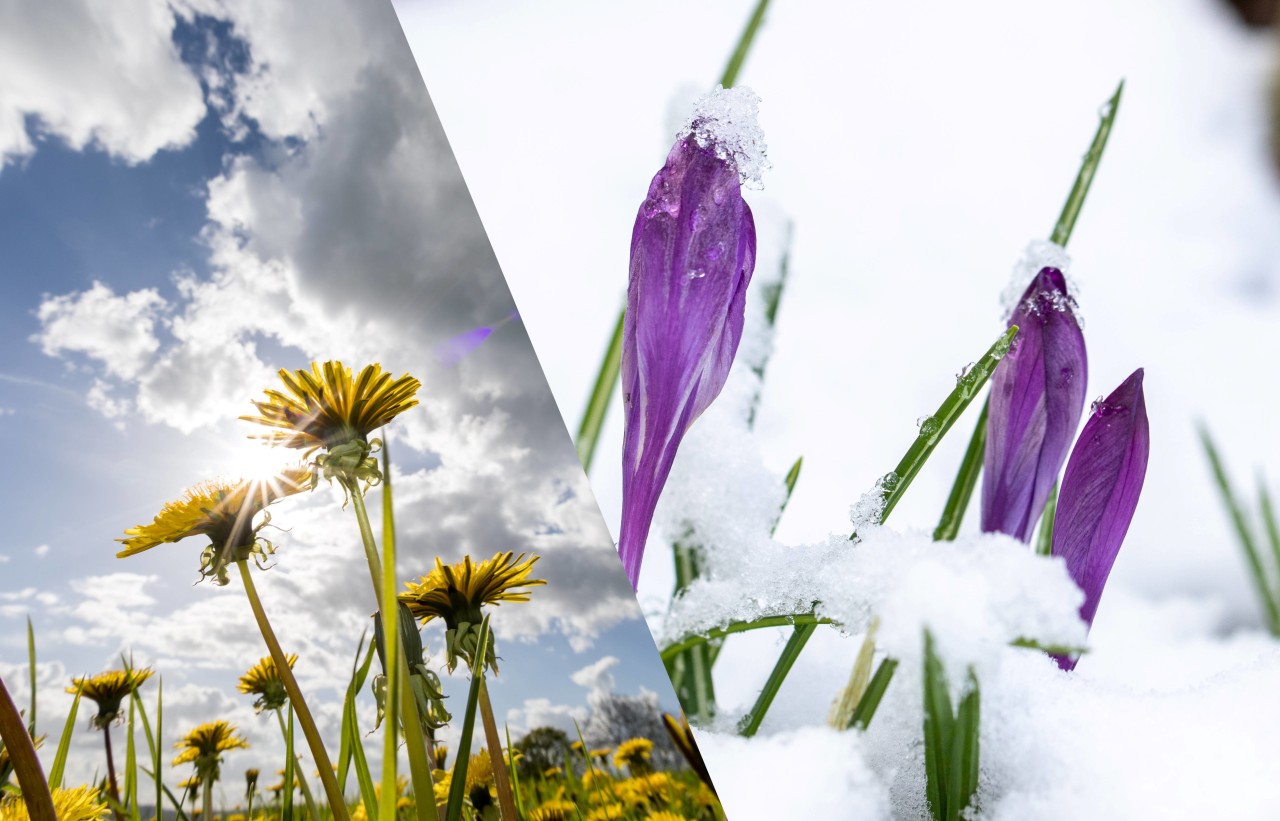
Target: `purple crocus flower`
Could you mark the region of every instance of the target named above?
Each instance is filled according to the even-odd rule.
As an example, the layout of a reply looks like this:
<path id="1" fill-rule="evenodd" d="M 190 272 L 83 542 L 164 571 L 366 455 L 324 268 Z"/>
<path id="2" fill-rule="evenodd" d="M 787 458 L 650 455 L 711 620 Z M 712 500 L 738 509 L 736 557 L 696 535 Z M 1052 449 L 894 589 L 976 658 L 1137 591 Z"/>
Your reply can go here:
<path id="1" fill-rule="evenodd" d="M 756 241 L 752 212 L 742 197 L 739 169 L 732 153 L 720 149 L 696 121 L 690 133 L 676 141 L 664 166 L 654 178 L 636 219 L 631 244 L 630 278 L 624 328 L 621 376 L 625 407 L 623 466 L 623 505 L 619 549 L 628 577 L 635 588 L 654 511 L 684 434 L 695 419 L 713 402 L 725 383 L 743 332 L 745 293 L 755 265 Z"/>
<path id="2" fill-rule="evenodd" d="M 1149 454 L 1149 427 L 1143 390 L 1143 369 L 1136 370 L 1108 397 L 1096 402 L 1072 453 L 1064 474 L 1054 524 L 1051 555 L 1064 557 L 1071 577 L 1085 593 L 1085 601 L 1080 610 L 1080 617 L 1091 626 L 1106 582 L 1134 514 L 1143 485 Z M 1070 670 L 1076 665 L 1073 659 L 1056 657 L 1061 668 Z"/>
<path id="3" fill-rule="evenodd" d="M 1003 359 L 992 375 L 983 476 L 981 528 L 984 532 L 1001 532 L 1027 542 L 1066 457 L 1084 408 L 1087 377 L 1087 359 L 1083 335 L 1061 270 L 1046 266 L 1030 283 L 1008 323 L 1020 327 L 1009 354 Z"/>

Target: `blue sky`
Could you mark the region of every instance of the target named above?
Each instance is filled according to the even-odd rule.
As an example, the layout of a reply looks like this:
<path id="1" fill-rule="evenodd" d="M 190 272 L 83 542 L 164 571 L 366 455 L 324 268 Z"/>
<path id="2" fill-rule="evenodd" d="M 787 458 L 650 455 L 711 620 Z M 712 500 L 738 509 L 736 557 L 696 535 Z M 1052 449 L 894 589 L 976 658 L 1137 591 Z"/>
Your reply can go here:
<path id="1" fill-rule="evenodd" d="M 279 740 L 233 687 L 238 675 L 264 653 L 238 586 L 196 585 L 199 547 L 194 539 L 121 561 L 112 540 L 199 480 L 257 470 L 271 454 L 237 418 L 283 367 L 304 367 L 313 359 L 372 360 L 423 379 L 422 404 L 391 425 L 402 575 L 425 573 L 437 553 L 449 560 L 510 549 L 540 553 L 539 574 L 550 581 L 527 604 L 503 606 L 494 616 L 504 674 L 491 687 L 496 707 L 513 729 L 586 718 L 590 693 L 656 691 L 668 708 L 675 702 L 523 327 L 509 320 L 515 307 L 389 4 L 331 0 L 306 10 L 212 1 L 177 4 L 134 0 L 110 11 L 84 1 L 54 21 L 28 6 L 0 25 L 0 322 L 0 445 L 12 467 L 0 480 L 7 526 L 0 538 L 0 673 L 20 701 L 26 701 L 22 621 L 33 618 L 38 644 L 42 731 L 55 733 L 70 698 L 59 693 L 71 675 L 102 670 L 125 650 L 164 675 L 169 732 L 221 714 L 241 723 L 255 745 L 233 765 L 273 767 Z M 273 509 L 277 565 L 256 578 L 285 648 L 300 653 L 299 678 L 321 704 L 319 722 L 336 739 L 337 698 L 372 602 L 352 514 L 341 509 L 339 491 L 325 487 Z M 496 328 L 478 349 L 456 364 L 436 355 L 447 340 L 484 325 Z M 88 778 L 98 764 L 97 739 L 81 731 L 70 777 Z M 428 648 L 438 651 L 442 636 L 427 630 Z"/>

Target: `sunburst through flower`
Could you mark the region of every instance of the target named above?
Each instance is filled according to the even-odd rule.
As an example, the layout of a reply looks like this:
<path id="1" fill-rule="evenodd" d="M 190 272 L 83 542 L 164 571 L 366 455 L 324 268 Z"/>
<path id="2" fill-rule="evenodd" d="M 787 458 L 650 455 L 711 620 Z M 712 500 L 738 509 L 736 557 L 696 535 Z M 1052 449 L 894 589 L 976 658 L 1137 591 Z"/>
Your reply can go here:
<path id="1" fill-rule="evenodd" d="M 528 590 L 516 589 L 546 584 L 546 580 L 530 578 L 533 565 L 540 557 L 508 552 L 499 553 L 490 559 L 476 563 L 468 556 L 449 566 L 437 556 L 435 566 L 428 575 L 406 583 L 406 590 L 397 597 L 423 625 L 436 617 L 446 622 L 446 648 L 450 670 L 454 669 L 458 656 L 471 661 L 483 616 L 480 609 L 487 604 L 495 605 L 505 602 L 528 602 L 530 594 Z M 496 660 L 490 643 L 485 662 L 497 672 Z"/>
<path id="2" fill-rule="evenodd" d="M 219 584 L 227 583 L 226 566 L 253 556 L 260 558 L 271 553 L 270 544 L 258 539 L 258 532 L 270 522 L 269 513 L 255 526 L 255 516 L 277 500 L 309 489 L 313 483 L 310 468 L 294 466 L 267 480 L 239 481 L 231 482 L 219 480 L 206 481 L 189 488 L 182 498 L 166 504 L 150 524 L 134 526 L 125 530 L 125 538 L 115 539 L 125 545 L 116 557 L 123 558 L 137 554 L 161 544 L 177 542 L 190 536 L 206 535 L 211 543 L 202 554 L 201 575 L 215 578 Z"/>
<path id="3" fill-rule="evenodd" d="M 240 418 L 277 429 L 260 436 L 277 445 L 305 450 L 309 453 L 320 448 L 332 448 L 356 439 L 363 439 L 401 413 L 417 405 L 415 395 L 421 386 L 420 380 L 405 374 L 396 380 L 377 363 L 366 366 L 353 380 L 351 368 L 338 361 L 328 361 L 321 365 L 314 362 L 309 370 L 280 370 L 279 375 L 290 395 L 274 390 L 266 390 L 267 401 L 253 401 L 260 415 Z"/>
<path id="4" fill-rule="evenodd" d="M 149 668 L 125 670 L 111 670 L 89 677 L 72 678 L 72 686 L 67 688 L 66 692 L 73 694 L 80 692 L 82 696 L 94 702 L 99 710 L 92 720 L 93 727 L 103 729 L 119 719 L 122 715 L 121 702 L 153 675 L 153 671 Z"/>

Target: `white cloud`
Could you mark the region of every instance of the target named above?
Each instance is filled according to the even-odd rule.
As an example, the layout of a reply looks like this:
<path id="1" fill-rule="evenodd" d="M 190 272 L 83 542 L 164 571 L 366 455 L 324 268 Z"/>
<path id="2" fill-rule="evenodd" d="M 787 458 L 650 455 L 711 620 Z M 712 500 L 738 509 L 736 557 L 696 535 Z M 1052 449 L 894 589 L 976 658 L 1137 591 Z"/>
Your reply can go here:
<path id="1" fill-rule="evenodd" d="M 582 705 L 555 704 L 545 698 L 525 699 L 521 707 L 508 709 L 506 718 L 508 729 L 512 737 L 516 738 L 537 727 L 552 726 L 564 730 L 572 737 L 575 733 L 574 722 L 582 726 L 590 716 L 590 710 Z"/>
<path id="2" fill-rule="evenodd" d="M 570 677 L 574 684 L 584 687 L 588 690 L 588 702 L 594 704 L 607 695 L 612 694 L 617 682 L 613 677 L 613 669 L 621 663 L 616 656 L 606 656 L 574 672 Z"/>
<path id="3" fill-rule="evenodd" d="M 39 557 L 43 557 L 47 555 L 50 550 L 50 546 L 47 544 L 42 544 L 33 549 L 34 554 Z"/>
<path id="4" fill-rule="evenodd" d="M 114 385 L 101 379 L 95 378 L 86 396 L 86 400 L 89 406 L 107 418 L 118 420 L 131 412 L 133 405 L 132 401 L 128 399 L 118 399 L 113 395 Z"/>
<path id="5" fill-rule="evenodd" d="M 4 554 L 0 554 L 0 564 L 6 563 L 10 561 L 10 557 Z"/>
<path id="6" fill-rule="evenodd" d="M 89 0 L 62 0 L 57 3 L 6 2 L 0 8 L 0 166 L 35 152 L 35 135 L 53 134 L 78 151 L 92 145 L 131 163 L 143 162 L 162 149 L 182 146 L 191 141 L 206 110 L 197 78 L 181 61 L 172 40 L 174 16 L 165 0 L 118 0 L 107 5 Z M 28 117 L 36 119 L 34 129 L 27 127 Z"/>
<path id="7" fill-rule="evenodd" d="M 79 352 L 99 361 L 109 374 L 127 379 L 137 377 L 161 345 L 154 332 L 156 316 L 166 303 L 154 289 L 142 289 L 118 297 L 108 285 L 95 281 L 89 290 L 45 298 L 36 311 L 42 330 L 33 338 L 47 355 L 59 356 L 65 352 Z"/>

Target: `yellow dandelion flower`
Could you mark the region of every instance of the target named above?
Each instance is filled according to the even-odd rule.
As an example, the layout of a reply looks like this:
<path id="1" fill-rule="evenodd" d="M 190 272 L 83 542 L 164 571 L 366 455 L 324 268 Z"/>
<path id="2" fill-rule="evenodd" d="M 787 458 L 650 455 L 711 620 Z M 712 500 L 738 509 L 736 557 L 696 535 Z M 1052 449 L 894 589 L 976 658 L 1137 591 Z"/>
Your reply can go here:
<path id="1" fill-rule="evenodd" d="M 198 774 L 193 774 L 193 775 L 179 782 L 177 785 L 180 789 L 192 791 L 198 791 L 202 784 L 202 780 Z"/>
<path id="2" fill-rule="evenodd" d="M 649 813 L 646 817 L 644 821 L 690 821 L 686 817 L 667 810 L 657 810 Z"/>
<path id="3" fill-rule="evenodd" d="M 465 793 L 470 800 L 473 807 L 478 813 L 494 802 L 495 795 L 494 786 L 494 774 L 491 760 L 487 749 L 483 749 L 470 757 L 466 774 Z"/>
<path id="4" fill-rule="evenodd" d="M 226 565 L 254 556 L 259 561 L 272 551 L 271 545 L 258 537 L 258 532 L 270 522 L 269 513 L 255 527 L 253 519 L 273 502 L 311 487 L 312 475 L 308 467 L 286 469 L 270 480 L 228 482 L 219 480 L 202 482 L 188 489 L 182 498 L 166 504 L 151 524 L 136 526 L 125 530 L 125 538 L 115 539 L 125 545 L 116 557 L 126 558 L 164 543 L 172 543 L 194 535 L 206 535 L 211 542 L 202 554 L 201 572 L 203 576 L 216 578 L 218 583 L 226 584 Z"/>
<path id="5" fill-rule="evenodd" d="M 585 817 L 585 821 L 620 821 L 625 817 L 626 811 L 625 807 L 621 804 L 616 802 L 611 802 L 592 809 Z"/>
<path id="6" fill-rule="evenodd" d="M 563 772 L 562 768 L 557 766 L 552 766 L 544 770 L 543 777 L 550 780 L 559 778 L 562 776 Z"/>
<path id="7" fill-rule="evenodd" d="M 447 759 L 449 749 L 447 744 L 437 743 L 433 748 L 431 752 L 435 765 L 435 769 L 443 769 Z"/>
<path id="8" fill-rule="evenodd" d="M 479 626 L 483 619 L 481 608 L 488 604 L 497 605 L 503 602 L 527 602 L 530 595 L 529 590 L 515 589 L 546 584 L 545 580 L 529 578 L 534 564 L 540 558 L 536 555 L 526 559 L 524 553 L 517 555 L 509 551 L 495 554 L 493 558 L 476 563 L 468 555 L 459 562 L 447 566 L 438 556 L 430 573 L 406 584 L 406 590 L 397 597 L 423 625 L 435 618 L 442 618 L 446 624 L 446 647 L 449 669 L 454 670 L 458 656 L 470 662 L 478 640 Z M 490 642 L 486 663 L 497 673 L 496 657 Z"/>
<path id="9" fill-rule="evenodd" d="M 398 415 L 418 404 L 415 395 L 421 386 L 420 381 L 406 374 L 396 380 L 378 364 L 367 365 L 353 380 L 351 369 L 338 361 L 329 361 L 322 364 L 312 363 L 310 370 L 280 370 L 279 375 L 287 391 L 266 390 L 267 401 L 253 401 L 260 415 L 240 417 L 276 430 L 260 436 L 276 445 L 304 450 L 309 453 L 321 448 L 331 450 L 356 440 L 365 440 L 371 432 L 385 425 Z"/>
<path id="10" fill-rule="evenodd" d="M 201 779 L 207 778 L 215 783 L 218 779 L 222 753 L 230 750 L 248 748 L 248 741 L 235 734 L 235 726 L 223 720 L 199 724 L 173 745 L 182 751 L 171 761 L 174 766 L 186 763 L 195 763 L 196 773 Z"/>
<path id="11" fill-rule="evenodd" d="M 582 776 L 581 781 L 584 790 L 593 791 L 608 787 L 612 781 L 612 777 L 607 772 L 591 768 L 584 772 Z"/>
<path id="12" fill-rule="evenodd" d="M 613 752 L 612 748 L 605 747 L 592 749 L 587 753 L 589 757 L 596 760 L 605 761 L 609 759 Z"/>
<path id="13" fill-rule="evenodd" d="M 351 821 L 369 821 L 366 809 L 363 803 L 360 803 L 352 812 L 350 816 Z"/>
<path id="14" fill-rule="evenodd" d="M 665 801 L 673 785 L 670 775 L 664 772 L 636 776 L 616 783 L 614 788 L 616 796 L 622 801 L 632 806 L 638 806 L 661 801 Z"/>
<path id="15" fill-rule="evenodd" d="M 577 806 L 573 802 L 557 799 L 544 802 L 529 813 L 529 821 L 566 821 L 577 816 Z"/>
<path id="16" fill-rule="evenodd" d="M 570 750 L 575 753 L 583 754 L 585 750 L 585 744 L 580 740 L 575 740 L 570 745 Z"/>
<path id="17" fill-rule="evenodd" d="M 274 710 L 282 708 L 287 701 L 287 695 L 283 681 L 272 657 L 268 656 L 262 658 L 252 667 L 241 676 L 236 688 L 240 693 L 257 695 L 255 710 L 260 713 L 266 710 Z M 295 654 L 287 654 L 286 659 L 288 665 L 291 670 L 299 657 Z"/>
<path id="18" fill-rule="evenodd" d="M 98 789 L 86 785 L 71 789 L 53 789 L 51 793 L 56 818 L 60 821 L 97 821 L 106 815 L 107 807 Z M 19 795 L 7 795 L 0 802 L 0 821 L 29 821 L 30 815 L 25 801 Z"/>
<path id="19" fill-rule="evenodd" d="M 78 690 L 83 697 L 93 701 L 97 706 L 98 710 L 92 721 L 93 726 L 101 730 L 122 717 L 122 702 L 154 674 L 150 668 L 128 670 L 113 670 L 104 672 L 91 677 L 72 678 L 72 686 L 65 691 L 74 695 Z"/>
<path id="20" fill-rule="evenodd" d="M 613 759 L 615 766 L 620 769 L 624 767 L 633 768 L 647 766 L 654 745 L 651 740 L 644 738 L 633 738 L 619 744 L 614 754 Z"/>
<path id="21" fill-rule="evenodd" d="M 447 803 L 451 786 L 452 772 L 438 769 L 433 772 L 433 775 L 435 799 L 437 804 Z"/>

